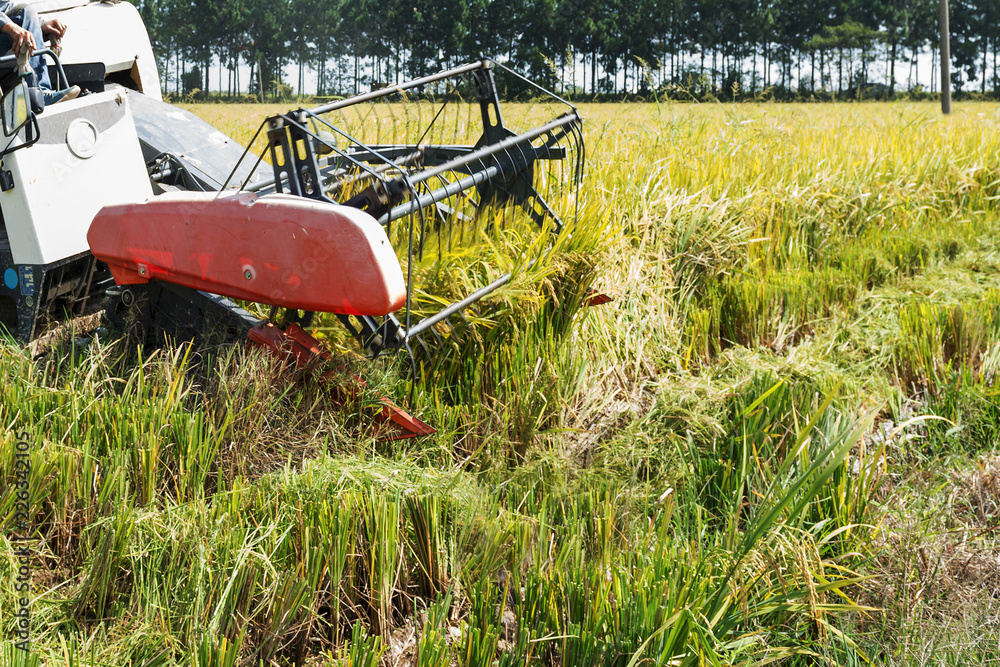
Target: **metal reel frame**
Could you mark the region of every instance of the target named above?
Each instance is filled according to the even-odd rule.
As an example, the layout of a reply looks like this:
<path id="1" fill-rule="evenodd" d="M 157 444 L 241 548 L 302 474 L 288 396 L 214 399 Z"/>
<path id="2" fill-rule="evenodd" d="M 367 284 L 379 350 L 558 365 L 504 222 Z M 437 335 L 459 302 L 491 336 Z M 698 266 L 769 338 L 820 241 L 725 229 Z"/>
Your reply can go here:
<path id="1" fill-rule="evenodd" d="M 535 168 L 544 161 L 573 159 L 569 177 L 578 195 L 585 156 L 581 117 L 573 105 L 491 59 L 483 59 L 444 72 L 309 109 L 299 109 L 267 118 L 253 139 L 266 132 L 267 148 L 275 178 L 246 188 L 259 192 L 279 192 L 358 208 L 372 215 L 390 233 L 394 222 L 409 219 L 403 237 L 407 246 L 396 251 L 407 259 L 405 327 L 392 313 L 384 317 L 337 315 L 341 322 L 370 355 L 407 348 L 414 339 L 426 348 L 420 336 L 510 281 L 510 272 L 419 322 L 411 324 L 412 272 L 415 257 L 421 257 L 429 218 L 467 217 L 448 201 L 476 196 L 475 210 L 511 205 L 521 207 L 542 230 L 548 225 L 554 234 L 561 233 L 565 224 L 535 185 Z M 451 92 L 470 81 L 482 125 L 482 135 L 474 145 L 422 143 L 366 144 L 326 120 L 325 114 L 411 91 L 450 86 Z M 536 128 L 517 134 L 504 124 L 493 70 L 499 70 L 528 84 L 538 95 L 565 108 L 564 113 Z M 446 97 L 431 126 L 449 102 Z M 264 160 L 262 152 L 251 172 Z"/>

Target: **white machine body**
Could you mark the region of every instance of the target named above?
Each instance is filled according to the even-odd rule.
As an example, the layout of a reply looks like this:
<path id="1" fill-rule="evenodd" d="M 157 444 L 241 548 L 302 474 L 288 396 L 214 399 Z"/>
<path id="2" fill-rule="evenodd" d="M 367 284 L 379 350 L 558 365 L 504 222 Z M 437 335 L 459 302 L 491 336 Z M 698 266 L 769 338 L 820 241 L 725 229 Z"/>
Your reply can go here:
<path id="1" fill-rule="evenodd" d="M 87 2 L 83 0 L 28 0 L 42 20 L 59 19 L 68 27 L 55 60 L 45 55 L 54 89 L 78 85 L 88 93 L 32 112 L 23 103 L 33 95 L 20 81 L 11 61 L 0 69 L 2 112 L 15 117 L 14 124 L 27 116 L 27 123 L 9 138 L 0 130 L 0 329 L 27 343 L 56 322 L 105 307 L 117 288 L 109 266 L 95 258 L 87 241 L 87 233 L 97 213 L 106 206 L 142 202 L 169 191 L 217 191 L 247 183 L 264 183 L 271 176 L 269 166 L 250 163 L 239 166 L 245 149 L 197 117 L 162 101 L 159 79 L 149 37 L 137 8 L 126 2 Z"/>
<path id="2" fill-rule="evenodd" d="M 42 20 L 59 19 L 68 27 L 57 52 L 61 70 L 52 56 L 45 56 L 54 89 L 78 85 L 89 94 L 57 103 L 29 116 L 28 124 L 11 137 L 0 136 L 0 328 L 27 343 L 55 322 L 100 308 L 114 282 L 108 268 L 92 256 L 86 234 L 97 212 L 107 205 L 141 201 L 154 196 L 148 160 L 166 150 L 150 144 L 139 127 L 153 127 L 186 146 L 171 129 L 159 127 L 163 115 L 138 123 L 129 100 L 157 112 L 161 102 L 160 83 L 149 37 L 137 8 L 126 2 L 88 2 L 84 0 L 27 0 Z M 10 93 L 9 100 L 20 99 L 21 84 L 12 63 L 0 68 L 0 95 Z M 15 102 L 7 111 L 14 114 Z"/>
<path id="3" fill-rule="evenodd" d="M 0 206 L 7 229 L 13 261 L 19 264 L 48 264 L 88 251 L 86 235 L 93 218 L 104 205 L 145 200 L 153 195 L 140 148 L 126 93 L 119 90 L 111 90 L 47 108 L 37 117 L 40 133 L 38 142 L 26 149 L 14 151 L 3 158 L 4 168 L 10 169 L 15 187 L 0 193 Z"/>

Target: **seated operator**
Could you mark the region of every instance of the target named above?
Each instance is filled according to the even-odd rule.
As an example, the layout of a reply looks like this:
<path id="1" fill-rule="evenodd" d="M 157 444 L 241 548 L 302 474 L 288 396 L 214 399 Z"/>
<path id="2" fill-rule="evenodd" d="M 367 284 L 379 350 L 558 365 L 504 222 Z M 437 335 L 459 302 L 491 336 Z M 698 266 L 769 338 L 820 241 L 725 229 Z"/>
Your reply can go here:
<path id="1" fill-rule="evenodd" d="M 44 48 L 42 35 L 49 35 L 58 40 L 66 33 L 66 25 L 57 19 L 42 22 L 33 7 L 27 6 L 15 8 L 13 0 L 0 0 L 0 56 L 10 51 L 16 54 L 26 46 L 31 57 L 35 49 Z M 40 89 L 46 106 L 77 97 L 80 93 L 80 88 L 76 86 L 59 90 L 52 90 L 45 59 L 40 56 L 35 56 L 30 58 L 29 64 L 34 71 L 35 82 L 29 81 L 29 86 L 33 83 Z"/>

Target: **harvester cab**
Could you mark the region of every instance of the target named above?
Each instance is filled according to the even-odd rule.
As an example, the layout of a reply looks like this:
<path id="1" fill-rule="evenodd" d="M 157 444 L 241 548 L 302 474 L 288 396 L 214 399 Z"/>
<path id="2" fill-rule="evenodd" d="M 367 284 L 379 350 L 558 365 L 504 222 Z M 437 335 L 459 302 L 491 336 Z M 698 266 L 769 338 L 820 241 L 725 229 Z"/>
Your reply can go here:
<path id="1" fill-rule="evenodd" d="M 483 60 L 346 99 L 269 117 L 246 149 L 187 112 L 162 102 L 153 55 L 140 17 L 131 5 L 70 0 L 42 17 L 59 17 L 70 26 L 59 56 L 46 52 L 57 85 L 79 85 L 90 94 L 34 112 L 25 85 L 15 78 L 4 83 L 1 58 L 0 213 L 0 324 L 24 343 L 40 335 L 51 322 L 102 308 L 113 325 L 183 338 L 210 335 L 253 343 L 301 365 L 330 355 L 307 330 L 319 315 L 337 318 L 367 354 L 418 348 L 428 351 L 453 331 L 450 320 L 510 280 L 511 272 L 497 273 L 469 293 L 446 298 L 421 282 L 432 263 L 438 276 L 449 255 L 467 253 L 483 232 L 518 221 L 537 235 L 557 234 L 571 218 L 584 162 L 581 119 L 574 107 L 495 62 Z M 500 85 L 533 98 L 531 128 L 514 130 L 505 123 L 500 106 Z M 384 399 L 380 416 L 392 437 L 420 436 L 433 430 Z M 269 317 L 252 315 L 246 301 L 271 308 Z"/>

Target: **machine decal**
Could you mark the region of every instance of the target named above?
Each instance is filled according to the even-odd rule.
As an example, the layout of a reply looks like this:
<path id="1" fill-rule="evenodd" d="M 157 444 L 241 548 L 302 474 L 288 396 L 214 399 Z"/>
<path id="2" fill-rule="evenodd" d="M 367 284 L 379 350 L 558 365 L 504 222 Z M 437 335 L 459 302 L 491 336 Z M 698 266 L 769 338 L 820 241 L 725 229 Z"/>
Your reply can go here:
<path id="1" fill-rule="evenodd" d="M 33 267 L 21 265 L 20 268 L 21 295 L 34 295 L 35 291 L 34 276 Z"/>
<path id="2" fill-rule="evenodd" d="M 19 283 L 17 271 L 14 268 L 10 267 L 4 271 L 4 285 L 10 290 L 15 289 Z"/>

